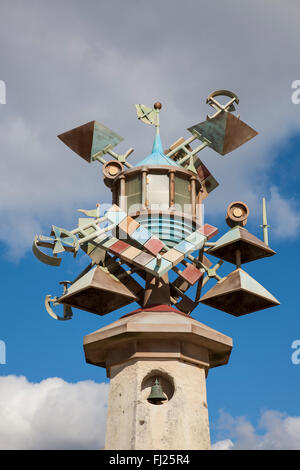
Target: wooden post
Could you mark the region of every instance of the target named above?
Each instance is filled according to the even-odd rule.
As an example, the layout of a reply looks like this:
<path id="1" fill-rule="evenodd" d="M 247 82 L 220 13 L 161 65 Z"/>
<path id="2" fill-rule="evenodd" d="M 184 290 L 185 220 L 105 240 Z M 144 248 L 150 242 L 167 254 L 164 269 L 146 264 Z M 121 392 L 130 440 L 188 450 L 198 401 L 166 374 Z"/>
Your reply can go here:
<path id="1" fill-rule="evenodd" d="M 191 184 L 191 196 L 192 212 L 192 216 L 194 220 L 196 217 L 196 177 L 194 176 L 192 176 L 190 180 Z"/>
<path id="2" fill-rule="evenodd" d="M 126 198 L 126 191 L 125 180 L 126 180 L 124 175 L 121 175 L 120 178 L 120 186 L 119 201 L 119 205 L 122 210 L 127 211 L 127 207 L 125 196 Z"/>
<path id="3" fill-rule="evenodd" d="M 170 170 L 169 173 L 169 208 L 172 209 L 175 203 L 175 172 L 174 170 Z"/>
<path id="4" fill-rule="evenodd" d="M 147 170 L 143 170 L 142 173 L 142 207 L 143 209 L 147 208 L 147 176 L 148 172 Z"/>

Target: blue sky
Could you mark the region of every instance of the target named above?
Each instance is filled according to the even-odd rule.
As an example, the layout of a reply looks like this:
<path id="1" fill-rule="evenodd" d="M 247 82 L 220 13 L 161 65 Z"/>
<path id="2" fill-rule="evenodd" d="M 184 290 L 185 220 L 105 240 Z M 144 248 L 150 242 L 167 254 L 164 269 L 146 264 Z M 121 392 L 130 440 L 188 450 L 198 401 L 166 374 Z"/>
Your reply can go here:
<path id="1" fill-rule="evenodd" d="M 77 310 L 70 322 L 56 322 L 44 311 L 45 294 L 57 295 L 60 291 L 59 281 L 75 277 L 85 265 L 84 259 L 77 260 L 65 255 L 60 268 L 52 268 L 38 262 L 31 253 L 31 241 L 36 233 L 48 234 L 51 224 L 72 228 L 77 224 L 77 208 L 93 208 L 96 202 L 109 203 L 109 191 L 103 185 L 100 165 L 88 165 L 60 142 L 55 135 L 95 118 L 126 138 L 117 150 L 124 151 L 132 145 L 136 150 L 129 160 L 134 163 L 148 155 L 152 145 L 153 131 L 136 120 L 134 103 L 143 103 L 150 106 L 158 99 L 162 101 L 161 132 L 164 147 L 187 134 L 186 128 L 204 119 L 209 109 L 204 103 L 208 93 L 218 88 L 233 89 L 240 98 L 239 112 L 243 120 L 260 132 L 254 140 L 224 158 L 207 149 L 200 156 L 221 184 L 205 202 L 205 222 L 218 226 L 221 234 L 228 230 L 224 221 L 227 204 L 240 199 L 249 205 L 251 211 L 247 228 L 261 238 L 261 196 L 267 197 L 270 246 L 277 252 L 276 256 L 247 264 L 243 267 L 281 302 L 280 306 L 237 318 L 203 305 L 193 313 L 194 318 L 233 338 L 234 345 L 229 364 L 210 371 L 207 382 L 208 403 L 212 442 L 225 441 L 224 447 L 237 446 L 288 446 L 285 440 L 272 435 L 274 428 L 280 434 L 288 419 L 296 418 L 288 442 L 295 448 L 300 448 L 300 413 L 299 404 L 300 366 L 292 363 L 292 342 L 300 338 L 298 271 L 299 267 L 298 242 L 300 224 L 299 183 L 300 105 L 291 103 L 292 81 L 300 79 L 298 54 L 300 6 L 295 2 L 251 1 L 241 6 L 239 2 L 230 0 L 225 7 L 221 1 L 201 2 L 192 0 L 184 6 L 178 2 L 138 2 L 134 0 L 103 2 L 89 1 L 89 8 L 84 8 L 81 2 L 68 0 L 51 2 L 28 0 L 26 9 L 20 0 L 4 1 L 1 14 L 4 19 L 0 32 L 0 79 L 6 82 L 7 104 L 0 104 L 0 145 L 1 229 L 0 234 L 1 278 L 0 339 L 6 343 L 6 364 L 0 364 L 0 370 L 3 426 L 0 430 L 1 441 L 10 448 L 31 447 L 58 447 L 56 441 L 23 440 L 20 420 L 4 420 L 5 410 L 13 406 L 16 390 L 23 390 L 19 382 L 7 384 L 8 376 L 25 376 L 28 383 L 38 384 L 50 378 L 60 378 L 59 386 L 64 387 L 84 381 L 107 382 L 105 370 L 84 363 L 83 336 L 115 320 L 134 309 L 134 304 L 104 317 Z M 107 387 L 101 389 L 103 407 L 97 411 L 102 423 L 99 443 L 103 440 Z M 71 399 L 66 391 L 66 401 L 76 409 L 82 405 L 78 394 Z M 78 447 L 79 437 L 72 437 L 60 446 Z M 81 445 L 87 448 L 98 445 L 97 436 Z M 98 406 L 93 387 L 91 391 L 91 407 L 87 412 Z M 35 422 L 29 414 L 26 422 L 33 434 Z M 214 28 L 203 20 L 214 15 Z M 273 421 L 260 419 L 273 411 Z M 220 274 L 229 272 L 230 265 L 223 266 Z M 245 424 L 241 432 L 241 416 Z"/>

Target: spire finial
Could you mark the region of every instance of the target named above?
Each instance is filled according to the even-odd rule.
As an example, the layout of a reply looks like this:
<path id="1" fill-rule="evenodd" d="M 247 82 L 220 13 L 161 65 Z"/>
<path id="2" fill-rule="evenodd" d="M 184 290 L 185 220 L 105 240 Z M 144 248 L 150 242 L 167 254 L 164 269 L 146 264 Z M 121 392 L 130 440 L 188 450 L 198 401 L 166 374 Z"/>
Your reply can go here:
<path id="1" fill-rule="evenodd" d="M 155 124 L 156 130 L 156 136 L 160 135 L 159 134 L 160 123 L 159 116 L 160 111 L 162 107 L 162 104 L 158 101 L 156 102 L 155 102 L 153 106 L 156 113 L 156 120 Z"/>
<path id="2" fill-rule="evenodd" d="M 151 125 L 154 125 L 156 130 L 154 142 L 152 150 L 152 153 L 159 153 L 163 154 L 163 150 L 161 142 L 159 128 L 160 128 L 159 115 L 162 105 L 159 101 L 154 103 L 153 108 L 149 108 L 142 104 L 137 104 L 136 107 L 138 118 L 141 121 Z"/>

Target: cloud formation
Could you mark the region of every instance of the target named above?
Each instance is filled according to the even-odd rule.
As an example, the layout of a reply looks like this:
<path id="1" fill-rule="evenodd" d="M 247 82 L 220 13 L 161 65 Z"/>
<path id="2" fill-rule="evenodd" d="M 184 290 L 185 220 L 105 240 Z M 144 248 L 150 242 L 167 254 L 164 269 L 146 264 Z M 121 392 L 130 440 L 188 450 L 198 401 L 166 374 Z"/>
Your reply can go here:
<path id="1" fill-rule="evenodd" d="M 207 215 L 211 212 L 224 215 L 226 204 L 234 200 L 245 200 L 254 215 L 260 206 L 258 196 L 271 196 L 269 172 L 279 157 L 275 146 L 283 143 L 292 133 L 299 132 L 299 107 L 291 102 L 291 83 L 299 78 L 297 63 L 299 35 L 299 15 L 295 14 L 298 3 L 266 0 L 255 0 L 243 4 L 237 0 L 201 2 L 194 0 L 175 3 L 171 0 L 147 2 L 143 0 L 101 2 L 90 0 L 88 7 L 78 0 L 54 1 L 38 0 L 16 1 L 3 0 L 1 7 L 2 27 L 0 33 L 1 80 L 6 84 L 7 104 L 0 106 L 0 186 L 1 190 L 0 213 L 2 227 L 0 239 L 12 249 L 9 255 L 18 258 L 28 249 L 36 232 L 48 233 L 51 223 L 71 227 L 76 224 L 76 208 L 110 201 L 110 192 L 103 186 L 100 165 L 96 163 L 89 165 L 58 141 L 56 135 L 93 119 L 100 121 L 127 139 L 117 148 L 122 152 L 132 146 L 136 149 L 130 160 L 135 163 L 151 150 L 153 134 L 150 128 L 136 121 L 134 103 L 150 105 L 159 98 L 163 103 L 161 122 L 162 137 L 165 148 L 181 136 L 189 136 L 185 128 L 204 119 L 209 110 L 205 104 L 205 98 L 213 90 L 222 88 L 234 90 L 240 98 L 238 110 L 242 119 L 259 131 L 258 137 L 227 157 L 220 157 L 208 148 L 200 155 L 221 185 L 207 199 Z M 278 203 L 290 208 L 290 200 L 275 186 Z"/>
<path id="2" fill-rule="evenodd" d="M 50 450 L 54 449 L 61 450 L 100 449 L 104 447 L 108 384 L 102 383 L 98 384 L 92 381 L 85 381 L 74 383 L 69 383 L 59 378 L 49 378 L 38 383 L 31 383 L 24 376 L 10 376 L 0 377 L 0 450 Z"/>
<path id="3" fill-rule="evenodd" d="M 212 445 L 212 449 L 217 450 L 300 450 L 300 416 L 290 416 L 275 410 L 267 410 L 262 413 L 258 424 L 257 429 L 244 417 L 233 417 L 225 411 L 221 411 L 217 428 L 227 435 L 227 439 L 218 441 Z"/>
<path id="4" fill-rule="evenodd" d="M 66 382 L 60 378 L 49 378 L 38 383 L 30 383 L 25 376 L 0 376 L 0 450 L 44 450 L 59 449 L 63 450 L 82 449 L 100 449 L 104 448 L 108 392 L 109 384 L 86 381 L 71 383 Z M 268 410 L 263 412 L 256 428 L 244 417 L 234 417 L 221 409 L 217 429 L 224 438 L 212 444 L 212 450 L 243 450 L 247 449 L 268 450 L 300 450 L 300 416 L 292 416 L 273 410 Z"/>

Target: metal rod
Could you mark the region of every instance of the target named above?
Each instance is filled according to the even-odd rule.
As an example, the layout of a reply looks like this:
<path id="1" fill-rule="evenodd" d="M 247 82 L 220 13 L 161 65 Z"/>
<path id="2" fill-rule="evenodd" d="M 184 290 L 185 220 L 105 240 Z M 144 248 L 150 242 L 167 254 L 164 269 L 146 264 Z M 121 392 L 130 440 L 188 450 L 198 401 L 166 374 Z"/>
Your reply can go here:
<path id="1" fill-rule="evenodd" d="M 207 273 L 208 271 L 208 269 L 202 262 L 191 255 L 188 255 L 187 258 L 191 260 L 198 268 L 203 268 Z"/>
<path id="2" fill-rule="evenodd" d="M 84 230 L 90 228 L 107 220 L 107 217 L 105 216 L 95 219 L 93 222 L 87 222 L 86 224 L 82 225 L 79 227 L 70 231 L 70 233 L 72 233 L 74 235 L 78 233 L 83 233 L 84 235 Z"/>
<path id="3" fill-rule="evenodd" d="M 239 269 L 241 266 L 241 251 L 240 249 L 236 249 L 235 255 L 236 259 L 236 265 Z"/>
<path id="4" fill-rule="evenodd" d="M 111 224 L 103 229 L 100 229 L 96 231 L 91 234 L 86 236 L 81 239 L 78 240 L 79 244 L 80 245 L 92 240 L 109 231 L 114 229 L 116 226 L 115 224 Z"/>
<path id="5" fill-rule="evenodd" d="M 97 154 L 95 154 L 94 159 L 99 161 L 100 163 L 105 164 L 106 162 L 106 160 L 100 156 L 97 156 Z M 101 153 L 103 152 L 98 152 Z"/>
<path id="6" fill-rule="evenodd" d="M 262 200 L 263 206 L 262 216 L 262 220 L 263 236 L 264 242 L 268 247 L 268 229 L 269 225 L 267 223 L 267 219 L 266 202 L 264 196 Z"/>
<path id="7" fill-rule="evenodd" d="M 119 155 L 112 151 L 112 150 L 109 149 L 105 152 L 107 153 L 117 160 L 119 161 L 122 160 L 122 162 L 126 167 L 130 168 L 133 166 L 124 159 L 131 153 L 132 153 L 134 149 L 132 148 L 131 148 L 123 155 Z"/>
<path id="8" fill-rule="evenodd" d="M 120 190 L 119 201 L 119 205 L 122 210 L 126 211 L 125 205 L 126 201 L 125 197 L 126 195 L 125 177 L 126 176 L 122 175 L 120 177 Z"/>
<path id="9" fill-rule="evenodd" d="M 199 280 L 197 284 L 197 288 L 195 297 L 195 301 L 199 301 L 200 297 L 201 297 L 201 293 L 203 284 L 204 276 L 204 272 L 203 274 Z M 201 250 L 199 250 L 198 259 L 200 262 L 202 258 L 203 259 L 204 254 L 204 250 L 202 248 Z"/>
<path id="10" fill-rule="evenodd" d="M 190 182 L 191 180 L 191 195 L 192 213 L 192 217 L 195 218 L 196 216 L 196 177 L 194 176 L 192 176 Z"/>
<path id="11" fill-rule="evenodd" d="M 197 137 L 196 135 L 192 135 L 191 137 L 186 140 L 181 144 L 176 147 L 169 153 L 166 155 L 170 158 L 172 158 L 173 155 L 179 151 L 179 150 L 184 149 L 185 146 L 189 144 L 196 139 L 197 139 Z"/>
<path id="12" fill-rule="evenodd" d="M 204 142 L 193 150 L 191 153 L 193 154 L 191 155 L 194 155 L 202 150 L 209 145 L 209 143 L 205 141 L 206 142 Z"/>
<path id="13" fill-rule="evenodd" d="M 143 170 L 142 173 L 142 205 L 144 209 L 146 207 L 147 195 L 147 170 Z"/>
<path id="14" fill-rule="evenodd" d="M 175 200 L 175 173 L 174 171 L 170 171 L 169 174 L 169 208 L 171 208 L 174 206 Z"/>

